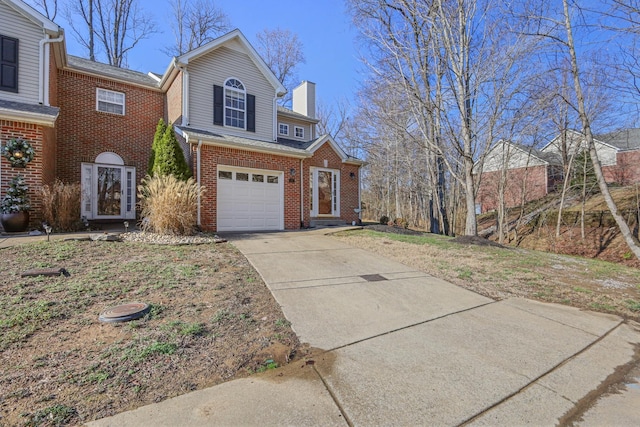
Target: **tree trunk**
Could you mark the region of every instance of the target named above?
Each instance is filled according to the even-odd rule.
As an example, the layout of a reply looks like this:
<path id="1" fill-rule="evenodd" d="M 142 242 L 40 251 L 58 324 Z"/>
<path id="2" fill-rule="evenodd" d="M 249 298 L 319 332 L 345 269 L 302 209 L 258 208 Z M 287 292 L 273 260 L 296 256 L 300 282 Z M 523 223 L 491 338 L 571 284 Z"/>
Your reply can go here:
<path id="1" fill-rule="evenodd" d="M 587 142 L 599 188 L 608 207 L 625 241 L 630 249 L 639 260 L 640 258 L 640 248 L 627 223 L 619 212 L 610 192 L 603 175 L 601 166 L 595 146 L 588 116 L 586 110 L 583 92 L 581 87 L 579 71 L 573 38 L 572 29 L 569 15 L 568 0 L 563 0 L 563 5 L 565 22 L 565 26 L 567 34 L 567 44 L 569 49 L 572 71 L 578 106 L 578 111 L 582 124 L 585 137 Z"/>

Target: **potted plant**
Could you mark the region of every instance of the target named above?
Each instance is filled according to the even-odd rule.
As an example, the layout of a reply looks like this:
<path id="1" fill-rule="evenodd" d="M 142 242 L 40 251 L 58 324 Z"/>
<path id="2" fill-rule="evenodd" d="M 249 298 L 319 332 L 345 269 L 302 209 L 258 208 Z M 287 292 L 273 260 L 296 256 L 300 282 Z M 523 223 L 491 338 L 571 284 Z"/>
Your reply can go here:
<path id="1" fill-rule="evenodd" d="M 0 222 L 3 228 L 7 232 L 19 232 L 24 231 L 28 228 L 29 220 L 29 211 L 30 206 L 27 192 L 28 188 L 22 175 L 18 175 L 12 179 L 4 197 L 0 203 Z"/>

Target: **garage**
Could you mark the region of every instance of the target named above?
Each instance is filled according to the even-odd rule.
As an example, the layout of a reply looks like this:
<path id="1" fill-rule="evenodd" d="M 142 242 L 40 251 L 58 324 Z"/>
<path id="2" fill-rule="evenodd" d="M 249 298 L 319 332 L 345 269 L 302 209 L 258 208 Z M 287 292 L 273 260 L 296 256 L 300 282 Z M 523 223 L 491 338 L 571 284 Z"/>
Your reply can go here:
<path id="1" fill-rule="evenodd" d="M 279 171 L 234 168 L 219 166 L 217 180 L 217 231 L 241 231 L 284 230 L 284 220 L 283 173 Z"/>

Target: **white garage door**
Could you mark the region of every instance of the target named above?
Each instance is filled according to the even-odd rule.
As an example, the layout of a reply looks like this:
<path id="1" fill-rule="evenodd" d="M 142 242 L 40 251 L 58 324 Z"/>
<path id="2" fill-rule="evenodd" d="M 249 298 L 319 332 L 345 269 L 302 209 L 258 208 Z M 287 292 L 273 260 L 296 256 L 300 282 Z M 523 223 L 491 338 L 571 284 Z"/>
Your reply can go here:
<path id="1" fill-rule="evenodd" d="M 218 169 L 217 192 L 217 231 L 224 231 L 284 230 L 283 176 L 282 172 L 252 169 L 227 168 L 219 165 Z"/>

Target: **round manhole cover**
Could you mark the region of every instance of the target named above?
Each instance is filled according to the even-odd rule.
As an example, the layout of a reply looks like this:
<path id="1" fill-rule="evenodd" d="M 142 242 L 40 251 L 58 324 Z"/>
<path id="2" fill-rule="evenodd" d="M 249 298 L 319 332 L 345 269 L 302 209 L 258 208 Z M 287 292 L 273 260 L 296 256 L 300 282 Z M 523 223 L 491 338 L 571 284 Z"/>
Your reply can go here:
<path id="1" fill-rule="evenodd" d="M 123 322 L 140 318 L 142 317 L 150 311 L 150 305 L 143 303 L 128 303 L 113 307 L 108 309 L 99 315 L 99 320 L 103 322 Z"/>

